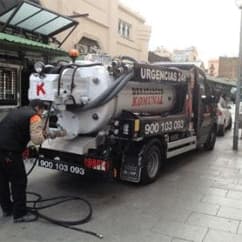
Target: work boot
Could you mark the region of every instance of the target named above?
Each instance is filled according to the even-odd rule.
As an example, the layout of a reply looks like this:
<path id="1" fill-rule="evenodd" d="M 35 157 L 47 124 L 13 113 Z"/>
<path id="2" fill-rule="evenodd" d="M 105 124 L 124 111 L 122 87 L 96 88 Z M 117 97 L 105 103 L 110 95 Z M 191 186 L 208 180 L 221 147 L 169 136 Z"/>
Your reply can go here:
<path id="1" fill-rule="evenodd" d="M 28 213 L 23 216 L 16 218 L 14 218 L 14 223 L 28 222 L 32 222 L 37 220 L 37 216 L 36 215 L 29 212 L 26 212 Z"/>

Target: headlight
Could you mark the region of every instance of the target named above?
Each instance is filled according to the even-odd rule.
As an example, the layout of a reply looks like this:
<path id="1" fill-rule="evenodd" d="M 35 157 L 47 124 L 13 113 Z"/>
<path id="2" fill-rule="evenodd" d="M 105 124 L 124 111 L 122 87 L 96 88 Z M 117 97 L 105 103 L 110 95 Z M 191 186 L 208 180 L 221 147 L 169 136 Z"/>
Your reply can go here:
<path id="1" fill-rule="evenodd" d="M 34 65 L 34 68 L 37 73 L 39 73 L 43 72 L 45 66 L 44 63 L 40 62 L 36 62 Z"/>

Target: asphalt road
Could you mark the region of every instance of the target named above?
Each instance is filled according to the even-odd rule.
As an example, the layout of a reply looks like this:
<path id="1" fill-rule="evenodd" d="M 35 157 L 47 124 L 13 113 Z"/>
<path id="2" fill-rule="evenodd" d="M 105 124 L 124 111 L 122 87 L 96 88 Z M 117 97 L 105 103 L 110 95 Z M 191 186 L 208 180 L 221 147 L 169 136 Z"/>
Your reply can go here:
<path id="1" fill-rule="evenodd" d="M 89 200 L 93 207 L 93 216 L 90 222 L 79 227 L 103 234 L 105 242 L 180 242 L 188 241 L 207 242 L 236 242 L 242 241 L 242 169 L 242 143 L 238 152 L 232 151 L 232 131 L 228 131 L 224 137 L 218 137 L 215 149 L 211 152 L 196 151 L 178 157 L 169 161 L 165 166 L 159 178 L 155 183 L 145 186 L 113 181 L 107 178 L 85 179 L 81 177 L 62 173 L 37 167 L 29 177 L 28 190 L 39 193 L 45 198 L 64 195 L 79 196 Z M 36 222 L 30 223 L 14 224 L 11 218 L 0 218 L 0 242 L 75 242 L 79 241 L 88 242 L 100 241 L 92 236 L 63 228 L 49 223 L 41 219 Z M 85 215 L 86 207 L 79 202 L 74 201 L 43 211 L 47 215 L 61 219 L 77 219 Z"/>

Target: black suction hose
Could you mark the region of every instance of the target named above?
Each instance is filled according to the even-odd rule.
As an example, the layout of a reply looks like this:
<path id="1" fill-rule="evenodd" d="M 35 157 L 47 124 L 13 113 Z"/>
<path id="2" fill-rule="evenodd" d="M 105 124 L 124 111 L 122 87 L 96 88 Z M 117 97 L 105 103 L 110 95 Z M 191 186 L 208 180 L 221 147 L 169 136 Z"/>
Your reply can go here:
<path id="1" fill-rule="evenodd" d="M 60 196 L 47 199 L 42 199 L 42 196 L 39 194 L 31 192 L 27 192 L 27 194 L 37 197 L 36 198 L 35 200 L 29 200 L 28 199 L 27 204 L 32 204 L 32 206 L 28 206 L 27 208 L 29 212 L 30 212 L 36 216 L 36 220 L 39 218 L 45 219 L 47 221 L 60 226 L 73 230 L 91 235 L 92 235 L 102 240 L 103 236 L 103 235 L 92 231 L 86 230 L 80 228 L 74 227 L 72 226 L 79 225 L 86 223 L 91 219 L 93 211 L 92 207 L 89 201 L 80 197 L 74 196 Z M 87 215 L 83 218 L 79 220 L 73 221 L 62 220 L 58 220 L 42 214 L 38 211 L 40 210 L 52 207 L 70 201 L 74 201 L 72 200 L 77 200 L 82 202 L 86 205 L 88 210 Z M 33 164 L 29 171 L 27 173 L 27 177 L 31 174 L 33 170 L 36 166 L 38 161 L 39 161 L 39 155 L 37 155 Z M 50 114 L 52 103 L 50 103 L 46 120 L 45 121 L 44 130 L 46 129 L 50 115 Z M 42 203 L 47 203 L 49 202 L 53 202 L 43 206 L 38 205 Z"/>
<path id="2" fill-rule="evenodd" d="M 42 199 L 42 197 L 40 194 L 32 192 L 27 192 L 28 195 L 34 196 L 37 198 L 34 200 L 29 200 L 28 199 L 27 204 L 32 204 L 32 206 L 28 206 L 27 208 L 29 212 L 30 212 L 36 216 L 35 220 L 38 220 L 38 218 L 41 218 L 49 222 L 69 229 L 84 233 L 95 236 L 96 237 L 102 240 L 103 236 L 104 235 L 94 232 L 95 231 L 86 230 L 81 228 L 73 227 L 74 226 L 83 224 L 89 222 L 92 216 L 93 212 L 92 206 L 91 205 L 89 201 L 83 198 L 76 196 L 62 196 L 54 197 L 46 199 Z M 72 221 L 68 220 L 63 220 L 55 219 L 51 217 L 45 215 L 39 212 L 39 210 L 41 210 L 56 206 L 63 203 L 70 201 L 75 201 L 73 200 L 79 201 L 83 203 L 87 206 L 87 214 L 84 218 L 77 220 Z M 38 159 L 37 157 L 36 160 L 33 165 L 31 171 L 32 173 L 33 168 L 36 166 Z M 41 206 L 42 203 L 48 203 L 47 205 Z"/>
<path id="3" fill-rule="evenodd" d="M 73 230 L 91 235 L 92 235 L 102 240 L 103 236 L 104 235 L 98 233 L 80 228 L 74 227 L 72 226 L 80 225 L 89 222 L 92 216 L 92 212 L 93 212 L 90 202 L 85 199 L 81 198 L 77 196 L 63 196 L 55 197 L 47 199 L 42 199 L 41 195 L 36 193 L 30 192 L 26 193 L 30 195 L 36 197 L 36 199 L 27 201 L 28 204 L 32 204 L 32 206 L 28 206 L 28 210 L 33 214 L 36 216 L 36 220 L 39 218 L 45 219 L 47 221 L 60 226 Z M 61 220 L 54 219 L 39 212 L 39 210 L 41 210 L 55 206 L 56 206 L 63 203 L 71 201 L 76 201 L 74 200 L 83 202 L 87 207 L 88 211 L 87 215 L 83 218 L 75 221 Z M 47 203 L 47 205 L 39 205 L 39 204 Z"/>
<path id="4" fill-rule="evenodd" d="M 107 89 L 99 96 L 96 99 L 89 103 L 84 106 L 82 104 L 81 106 L 75 105 L 68 105 L 68 108 L 72 110 L 79 109 L 77 110 L 85 111 L 96 107 L 107 97 L 109 93 L 113 91 L 118 84 L 120 82 L 125 78 L 126 74 L 122 74 L 119 78 L 115 80 L 113 84 Z"/>
<path id="5" fill-rule="evenodd" d="M 85 106 L 72 105 L 68 105 L 68 109 L 74 111 L 72 110 L 86 111 L 91 109 L 96 108 L 105 104 L 109 101 L 114 98 L 127 83 L 129 81 L 134 77 L 134 73 L 132 70 L 131 72 L 122 74 L 118 79 L 116 79 L 114 83 L 106 90 L 103 93 L 90 103 L 85 105 Z"/>
<path id="6" fill-rule="evenodd" d="M 134 77 L 134 72 L 131 72 L 121 80 L 115 87 L 110 94 L 105 97 L 105 98 L 98 106 L 104 105 L 105 104 L 114 98 L 124 87 L 127 83 L 129 81 Z"/>

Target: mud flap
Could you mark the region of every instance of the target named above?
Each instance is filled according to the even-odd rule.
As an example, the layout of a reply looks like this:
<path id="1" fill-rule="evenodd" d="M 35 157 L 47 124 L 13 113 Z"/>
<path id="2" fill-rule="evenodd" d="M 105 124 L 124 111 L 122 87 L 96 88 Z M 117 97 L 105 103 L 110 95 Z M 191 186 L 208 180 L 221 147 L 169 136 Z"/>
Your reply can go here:
<path id="1" fill-rule="evenodd" d="M 126 181 L 137 183 L 139 183 L 141 179 L 141 171 L 142 167 L 140 163 L 139 158 L 138 156 L 131 156 L 133 155 L 129 156 L 123 157 L 123 159 L 120 172 L 120 179 Z"/>

